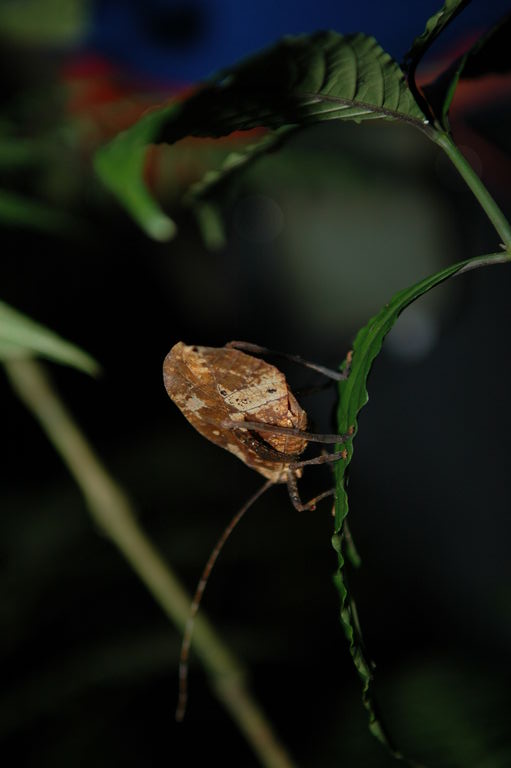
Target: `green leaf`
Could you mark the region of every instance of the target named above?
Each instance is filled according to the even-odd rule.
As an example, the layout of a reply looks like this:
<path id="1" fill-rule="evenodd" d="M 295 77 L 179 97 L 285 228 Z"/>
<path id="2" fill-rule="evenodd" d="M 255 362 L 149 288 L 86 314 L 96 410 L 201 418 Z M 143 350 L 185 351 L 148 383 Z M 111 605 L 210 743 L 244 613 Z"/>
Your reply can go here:
<path id="1" fill-rule="evenodd" d="M 350 375 L 347 379 L 339 383 L 338 434 L 352 433 L 355 437 L 357 430 L 357 419 L 359 412 L 368 401 L 367 380 L 374 360 L 380 352 L 383 341 L 402 311 L 415 300 L 456 273 L 493 262 L 498 263 L 511 260 L 510 254 L 494 254 L 468 260 L 449 267 L 396 294 L 388 304 L 359 331 L 353 345 Z M 332 543 L 338 557 L 338 568 L 334 580 L 340 596 L 340 620 L 349 644 L 351 655 L 362 682 L 362 700 L 369 714 L 370 731 L 398 758 L 402 757 L 392 745 L 376 713 L 372 695 L 373 667 L 364 650 L 362 638 L 354 604 L 349 594 L 344 575 L 346 536 L 345 524 L 348 513 L 347 470 L 353 455 L 353 439 L 344 444 L 337 446 L 336 450 L 346 449 L 346 460 L 336 462 L 336 488 L 335 527 Z"/>
<path id="2" fill-rule="evenodd" d="M 37 164 L 41 162 L 41 157 L 44 151 L 44 145 L 42 141 L 26 139 L 18 139 L 4 134 L 0 123 L 0 167 L 1 171 L 21 168 Z"/>
<path id="3" fill-rule="evenodd" d="M 4 302 L 0 302 L 0 360 L 6 360 L 18 357 L 37 355 L 59 363 L 73 367 L 92 375 L 99 374 L 100 365 L 89 355 L 78 347 L 60 337 L 44 326 L 37 323 L 23 314 L 14 309 Z"/>
<path id="4" fill-rule="evenodd" d="M 410 93 L 400 68 L 373 38 L 360 34 L 344 36 L 334 32 L 320 32 L 314 34 L 285 38 L 273 47 L 220 73 L 182 103 L 182 112 L 171 116 L 164 126 L 162 138 L 171 144 L 186 135 L 219 137 L 240 130 L 262 127 L 276 129 L 286 125 L 300 125 L 335 119 L 360 121 L 370 119 L 402 120 L 422 128 L 425 119 Z"/>
<path id="5" fill-rule="evenodd" d="M 208 171 L 200 180 L 192 184 L 182 198 L 182 203 L 194 211 L 206 247 L 214 251 L 225 247 L 226 239 L 220 206 L 211 202 L 211 198 L 227 188 L 232 188 L 233 181 L 262 155 L 274 150 L 285 142 L 288 136 L 296 131 L 295 126 L 285 126 L 277 130 L 268 132 L 240 149 L 229 153 L 222 163 L 221 168 Z"/>
<path id="6" fill-rule="evenodd" d="M 163 122 L 180 109 L 178 105 L 171 105 L 153 111 L 143 116 L 133 126 L 117 135 L 112 141 L 97 151 L 94 161 L 95 170 L 107 188 L 113 193 L 150 237 L 160 241 L 170 240 L 175 234 L 176 227 L 173 221 L 163 212 L 145 184 L 143 174 L 147 146 L 154 141 Z"/>
<path id="7" fill-rule="evenodd" d="M 275 150 L 296 130 L 294 126 L 287 126 L 267 133 L 261 136 L 255 141 L 229 154 L 222 163 L 220 168 L 208 171 L 201 180 L 192 184 L 183 198 L 184 203 L 194 208 L 198 201 L 215 193 L 222 187 L 231 182 L 240 172 L 245 170 L 262 155 Z"/>
<path id="8" fill-rule="evenodd" d="M 411 47 L 404 57 L 404 69 L 410 73 L 414 72 L 418 64 L 434 41 L 441 33 L 454 19 L 472 0 L 445 0 L 444 4 L 441 9 L 427 20 L 424 32 L 415 39 Z"/>
<path id="9" fill-rule="evenodd" d="M 195 216 L 205 244 L 207 248 L 213 251 L 218 251 L 225 247 L 226 243 L 226 238 L 221 213 L 213 203 L 197 201 L 193 206 Z"/>
<path id="10" fill-rule="evenodd" d="M 90 13 L 90 0 L 18 0 L 3 0 L 0 4 L 0 24 L 1 36 L 18 44 L 31 45 L 69 45 L 76 42 L 86 34 Z"/>
<path id="11" fill-rule="evenodd" d="M 399 120 L 423 129 L 427 121 L 414 99 L 399 67 L 374 39 L 361 34 L 345 36 L 331 31 L 285 38 L 272 48 L 214 76 L 185 100 L 150 113 L 99 151 L 96 157 L 96 169 L 105 183 L 151 236 L 166 240 L 173 232 L 172 223 L 163 213 L 143 183 L 144 150 L 148 143 L 162 141 L 172 144 L 187 136 L 204 137 L 221 137 L 236 131 L 264 127 L 276 130 L 306 125 L 326 120 Z M 219 183 L 224 172 L 229 174 L 275 144 L 281 136 L 264 138 L 245 153 L 231 158 L 224 170 L 206 178 L 202 185 L 202 192 L 210 185 Z M 195 195 L 201 191 L 201 185 L 197 185 Z"/>
<path id="12" fill-rule="evenodd" d="M 69 215 L 38 201 L 27 198 L 9 191 L 0 190 L 0 224 L 11 226 L 20 226 L 50 232 L 56 232 L 66 230 L 71 230 L 73 223 L 73 218 Z"/>

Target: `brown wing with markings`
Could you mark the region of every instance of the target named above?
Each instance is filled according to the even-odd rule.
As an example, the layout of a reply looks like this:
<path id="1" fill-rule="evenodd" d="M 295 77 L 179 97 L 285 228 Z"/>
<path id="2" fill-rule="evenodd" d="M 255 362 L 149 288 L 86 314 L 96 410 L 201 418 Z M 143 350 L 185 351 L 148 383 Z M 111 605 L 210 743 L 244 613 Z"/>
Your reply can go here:
<path id="1" fill-rule="evenodd" d="M 275 482 L 286 481 L 288 472 L 289 456 L 298 456 L 306 447 L 306 440 L 295 436 L 276 435 L 263 431 L 259 432 L 260 440 L 242 427 L 243 420 L 254 421 L 281 427 L 306 428 L 307 418 L 288 387 L 285 377 L 276 367 L 235 349 L 189 346 L 180 341 L 171 349 L 164 362 L 164 383 L 169 395 L 192 425 L 206 438 L 234 454 L 249 466 Z M 221 425 L 227 421 L 241 424 L 239 430 L 227 429 Z M 284 454 L 282 463 L 278 461 L 278 453 Z"/>

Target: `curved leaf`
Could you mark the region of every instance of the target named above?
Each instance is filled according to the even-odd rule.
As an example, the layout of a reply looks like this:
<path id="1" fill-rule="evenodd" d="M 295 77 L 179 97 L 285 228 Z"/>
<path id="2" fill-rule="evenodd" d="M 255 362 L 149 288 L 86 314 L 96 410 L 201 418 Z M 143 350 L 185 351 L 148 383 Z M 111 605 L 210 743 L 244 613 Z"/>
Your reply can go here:
<path id="1" fill-rule="evenodd" d="M 405 71 L 413 72 L 424 55 L 434 41 L 441 33 L 454 19 L 472 0 L 445 0 L 444 4 L 441 9 L 428 19 L 423 33 L 416 38 L 411 47 L 404 57 L 404 67 Z"/>
<path id="2" fill-rule="evenodd" d="M 291 126 L 301 126 L 325 120 L 353 120 L 357 122 L 372 119 L 400 120 L 422 128 L 427 121 L 410 92 L 400 68 L 373 38 L 361 34 L 345 36 L 332 32 L 319 33 L 285 38 L 275 46 L 214 76 L 183 101 L 151 112 L 96 153 L 96 169 L 105 183 L 150 235 L 159 239 L 168 239 L 173 233 L 173 224 L 163 213 L 143 183 L 143 168 L 145 148 L 148 143 L 162 141 L 172 144 L 187 136 L 204 137 L 221 137 L 236 131 L 264 127 L 276 130 Z M 274 143 L 273 139 L 265 139 L 239 160 L 238 165 L 252 159 Z M 225 171 L 231 174 L 233 166 L 232 158 Z M 217 173 L 213 181 L 218 183 L 222 174 Z M 206 186 L 212 181 L 211 177 L 203 182 Z"/>
<path id="3" fill-rule="evenodd" d="M 296 130 L 294 126 L 286 126 L 258 137 L 255 141 L 238 150 L 231 152 L 225 159 L 219 169 L 210 170 L 198 181 L 192 184 L 183 198 L 183 202 L 192 206 L 196 205 L 197 201 L 210 195 L 218 190 L 218 188 L 232 181 L 235 176 L 244 170 L 262 155 L 275 150 Z"/>
<path id="4" fill-rule="evenodd" d="M 72 216 L 37 200 L 31 199 L 10 191 L 0 189 L 0 225 L 16 227 L 24 227 L 52 233 L 71 231 L 72 225 L 76 223 Z"/>
<path id="5" fill-rule="evenodd" d="M 166 121 L 160 138 L 172 143 L 187 135 L 220 137 L 235 131 L 259 127 L 278 128 L 285 125 L 300 125 L 335 119 L 362 120 L 375 118 L 406 121 L 421 127 L 426 120 L 413 98 L 399 67 L 373 38 L 360 34 L 344 36 L 334 32 L 320 32 L 313 34 L 286 38 L 260 54 L 218 74 L 181 104 L 182 110 Z"/>
<path id="6" fill-rule="evenodd" d="M 37 323 L 23 314 L 14 309 L 4 302 L 0 302 L 0 360 L 5 360 L 32 355 L 42 356 L 52 361 L 73 367 L 95 376 L 100 370 L 98 363 L 89 355 L 78 347 L 62 338 L 44 326 Z"/>
<path id="7" fill-rule="evenodd" d="M 439 284 L 457 273 L 490 263 L 498 263 L 511 260 L 510 254 L 494 254 L 468 260 L 449 267 L 396 294 L 388 304 L 359 331 L 353 345 L 350 376 L 339 384 L 338 430 L 341 435 L 350 432 L 356 435 L 358 413 L 368 401 L 367 379 L 374 361 L 381 349 L 383 341 L 402 311 L 415 300 Z M 376 713 L 372 696 L 373 666 L 365 653 L 355 607 L 348 591 L 344 576 L 346 541 L 345 523 L 348 512 L 347 479 L 347 469 L 353 455 L 353 441 L 337 446 L 336 450 L 346 449 L 347 459 L 336 463 L 336 486 L 335 527 L 332 542 L 338 557 L 338 568 L 334 580 L 340 596 L 340 620 L 349 643 L 351 655 L 362 682 L 362 700 L 369 714 L 370 731 L 387 746 L 395 757 L 402 758 L 392 745 Z"/>
<path id="8" fill-rule="evenodd" d="M 153 111 L 142 116 L 133 126 L 117 135 L 113 140 L 96 152 L 94 160 L 95 170 L 105 185 L 117 198 L 147 234 L 154 239 L 161 241 L 170 240 L 177 230 L 174 222 L 166 215 L 151 194 L 144 181 L 144 165 L 147 146 L 154 141 L 162 123 L 180 107 L 176 105 L 170 105 Z"/>

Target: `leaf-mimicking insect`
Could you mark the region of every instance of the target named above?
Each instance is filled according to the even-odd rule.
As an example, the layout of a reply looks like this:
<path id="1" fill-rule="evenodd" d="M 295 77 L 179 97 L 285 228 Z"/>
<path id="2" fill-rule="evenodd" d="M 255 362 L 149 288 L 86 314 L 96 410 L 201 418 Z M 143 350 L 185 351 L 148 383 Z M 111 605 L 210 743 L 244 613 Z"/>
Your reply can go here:
<path id="1" fill-rule="evenodd" d="M 243 342 L 232 342 L 221 348 L 190 346 L 178 341 L 166 356 L 163 367 L 164 383 L 168 394 L 187 419 L 203 436 L 232 453 L 265 477 L 267 481 L 233 518 L 217 543 L 205 567 L 193 600 L 182 646 L 180 669 L 180 693 L 176 716 L 179 721 L 184 716 L 187 694 L 187 665 L 193 622 L 211 570 L 228 536 L 252 504 L 273 484 L 286 482 L 292 503 L 298 511 L 314 509 L 318 501 L 335 493 L 331 488 L 304 504 L 296 487 L 304 466 L 338 460 L 346 457 L 345 450 L 302 461 L 300 457 L 309 442 L 340 444 L 352 435 L 317 435 L 307 431 L 307 416 L 290 389 L 284 375 L 278 368 L 242 350 L 258 354 L 271 352 L 263 347 Z M 290 359 L 318 371 L 335 380 L 346 378 L 349 371 L 339 373 L 305 361 L 295 356 L 285 355 Z"/>

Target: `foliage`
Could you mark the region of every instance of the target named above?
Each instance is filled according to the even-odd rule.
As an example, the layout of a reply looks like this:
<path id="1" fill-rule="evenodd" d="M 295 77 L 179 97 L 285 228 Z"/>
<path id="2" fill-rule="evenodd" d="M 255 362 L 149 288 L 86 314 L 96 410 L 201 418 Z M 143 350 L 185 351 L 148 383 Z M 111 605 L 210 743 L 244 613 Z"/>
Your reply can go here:
<path id="1" fill-rule="evenodd" d="M 468 61 L 491 39 L 491 35 L 478 43 L 457 62 L 441 102 L 425 103 L 415 84 L 415 71 L 422 58 L 434 41 L 467 4 L 467 0 L 447 0 L 442 8 L 428 20 L 424 31 L 413 43 L 405 59 L 409 85 L 398 65 L 381 48 L 374 39 L 360 34 L 345 36 L 333 32 L 287 38 L 268 50 L 214 76 L 185 100 L 156 110 L 101 150 L 98 156 L 98 169 L 103 180 L 152 237 L 162 235 L 155 225 L 164 215 L 141 182 L 143 174 L 142 141 L 176 142 L 188 135 L 218 137 L 239 130 L 264 127 L 271 131 L 240 154 L 230 156 L 219 170 L 210 172 L 189 194 L 189 200 L 196 200 L 285 138 L 287 133 L 312 123 L 328 120 L 385 120 L 402 122 L 419 129 L 448 152 L 496 226 L 508 249 L 511 243 L 507 224 L 454 146 L 448 134 L 447 114 L 456 85 Z M 463 263 L 448 268 L 400 292 L 358 333 L 353 346 L 353 359 L 349 378 L 339 386 L 338 428 L 341 435 L 351 429 L 356 434 L 358 413 L 368 399 L 366 383 L 373 361 L 380 351 L 384 338 L 403 310 L 420 296 L 468 265 Z M 371 730 L 386 744 L 391 745 L 373 707 L 371 691 L 372 667 L 364 654 L 360 632 L 344 580 L 344 541 L 343 526 L 348 510 L 345 477 L 354 446 L 350 441 L 347 461 L 338 463 L 334 546 L 338 554 L 339 566 L 336 581 L 341 600 L 341 621 L 350 643 L 351 653 L 363 682 L 363 698 L 370 715 Z M 493 254 L 485 262 L 502 261 L 502 254 Z M 431 126 L 427 117 L 438 114 L 438 122 Z M 165 237 L 174 233 L 168 223 Z M 120 157 L 126 158 L 119 173 Z M 401 757 L 398 751 L 391 747 L 396 757 Z"/>
<path id="2" fill-rule="evenodd" d="M 500 209 L 461 154 L 450 133 L 448 114 L 459 79 L 483 74 L 492 66 L 488 51 L 501 42 L 499 35 L 510 20 L 506 20 L 474 45 L 435 82 L 420 91 L 415 82 L 415 71 L 434 41 L 466 6 L 469 0 L 446 0 L 443 7 L 428 20 L 424 31 L 412 44 L 402 69 L 371 36 L 324 32 L 285 38 L 270 49 L 216 74 L 185 97 L 157 106 L 95 153 L 95 168 L 100 179 L 147 235 L 162 242 L 176 236 L 177 227 L 146 182 L 146 150 L 150 144 L 175 144 L 188 137 L 220 138 L 242 130 L 265 129 L 241 150 L 228 154 L 220 167 L 210 171 L 184 193 L 183 204 L 193 207 L 210 243 L 217 247 L 224 241 L 213 195 L 264 154 L 277 149 L 292 135 L 309 125 L 326 121 L 385 121 L 414 127 L 446 152 L 490 219 L 502 242 L 502 251 L 455 264 L 397 293 L 355 336 L 349 377 L 339 385 L 338 430 L 356 437 L 358 413 L 368 400 L 367 379 L 385 338 L 402 311 L 422 295 L 461 271 L 511 260 L 511 230 Z M 353 438 L 347 445 L 347 459 L 336 464 L 336 512 L 333 544 L 339 561 L 335 581 L 340 597 L 340 618 L 363 689 L 363 703 L 368 711 L 371 730 L 398 759 L 405 759 L 393 745 L 377 715 L 372 696 L 373 667 L 365 652 L 353 600 L 345 581 L 347 494 L 347 470 L 353 456 Z M 99 366 L 88 354 L 3 303 L 0 307 L 0 358 L 6 362 L 18 357 L 37 355 L 96 374 Z M 6 192 L 0 195 L 0 216 L 10 223 L 34 222 L 41 228 L 53 228 L 62 223 L 57 214 Z"/>
<path id="3" fill-rule="evenodd" d="M 7 361 L 13 359 L 35 355 L 72 367 L 92 375 L 98 374 L 100 369 L 98 363 L 88 354 L 73 344 L 63 339 L 55 333 L 4 303 L 0 301 L 0 360 Z"/>
<path id="4" fill-rule="evenodd" d="M 169 221 L 158 208 L 143 182 L 143 146 L 152 141 L 163 141 L 172 144 L 188 136 L 219 138 L 235 131 L 264 127 L 274 131 L 246 149 L 243 155 L 230 156 L 221 170 L 207 177 L 194 191 L 204 194 L 213 179 L 217 185 L 223 176 L 255 159 L 258 155 L 278 143 L 295 127 L 328 120 L 352 120 L 356 122 L 378 119 L 406 122 L 421 128 L 427 121 L 413 98 L 399 67 L 374 39 L 361 34 L 346 36 L 330 32 L 287 38 L 268 50 L 214 76 L 185 100 L 156 109 L 100 150 L 95 161 L 101 178 L 150 235 L 158 239 L 167 239 L 175 233 Z"/>

